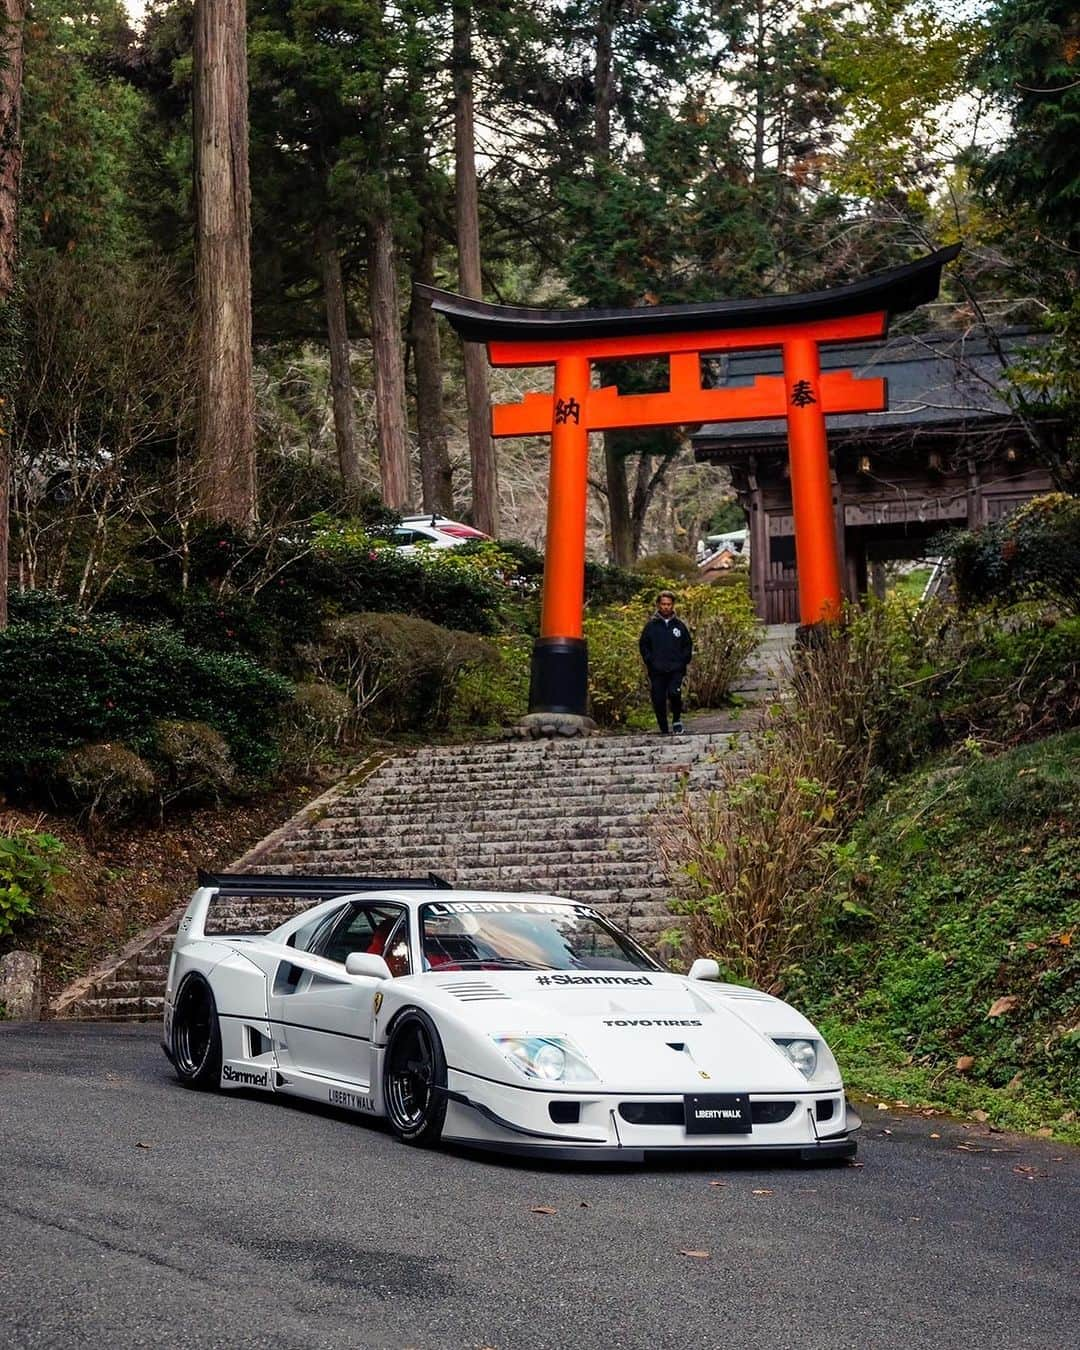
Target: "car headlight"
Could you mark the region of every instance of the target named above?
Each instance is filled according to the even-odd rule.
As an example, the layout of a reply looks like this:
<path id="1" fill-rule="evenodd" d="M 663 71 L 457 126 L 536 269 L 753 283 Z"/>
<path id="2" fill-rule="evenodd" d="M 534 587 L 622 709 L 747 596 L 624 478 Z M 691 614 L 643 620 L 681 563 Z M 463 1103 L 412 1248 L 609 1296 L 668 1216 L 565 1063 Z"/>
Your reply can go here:
<path id="1" fill-rule="evenodd" d="M 814 1041 L 806 1039 L 796 1039 L 774 1038 L 775 1043 L 808 1080 L 814 1078 L 818 1065 L 818 1047 Z"/>
<path id="2" fill-rule="evenodd" d="M 594 1082 L 598 1079 L 582 1054 L 566 1039 L 558 1037 L 495 1035 L 492 1039 L 508 1060 L 528 1078 L 551 1082 Z"/>

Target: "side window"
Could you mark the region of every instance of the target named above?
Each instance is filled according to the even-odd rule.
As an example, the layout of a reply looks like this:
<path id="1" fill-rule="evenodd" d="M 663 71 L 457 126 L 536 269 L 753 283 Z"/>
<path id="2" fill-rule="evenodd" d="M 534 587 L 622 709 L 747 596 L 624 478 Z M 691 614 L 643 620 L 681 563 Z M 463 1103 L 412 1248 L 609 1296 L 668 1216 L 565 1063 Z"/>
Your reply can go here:
<path id="1" fill-rule="evenodd" d="M 319 934 L 319 945 L 311 950 L 329 960 L 343 964 L 351 952 L 369 952 L 386 956 L 384 948 L 387 940 L 395 930 L 405 931 L 400 922 L 405 912 L 400 907 L 377 903 L 369 904 L 357 902 L 347 907 L 346 912 L 323 941 Z"/>
<path id="2" fill-rule="evenodd" d="M 316 952 L 320 942 L 340 920 L 343 911 L 339 908 L 317 918 L 299 929 L 289 938 L 287 944 L 305 952 Z"/>

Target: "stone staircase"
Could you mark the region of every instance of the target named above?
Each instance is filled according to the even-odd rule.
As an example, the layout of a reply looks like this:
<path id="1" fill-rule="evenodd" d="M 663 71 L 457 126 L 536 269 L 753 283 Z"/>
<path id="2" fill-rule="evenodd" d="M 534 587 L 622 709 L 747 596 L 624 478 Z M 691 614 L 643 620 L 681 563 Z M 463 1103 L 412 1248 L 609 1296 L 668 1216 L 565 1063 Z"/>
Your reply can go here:
<path id="1" fill-rule="evenodd" d="M 704 732 L 677 738 L 635 735 L 565 739 L 486 742 L 424 748 L 390 756 L 363 777 L 342 782 L 240 860 L 231 869 L 262 873 L 412 876 L 435 872 L 462 888 L 554 893 L 594 905 L 648 945 L 674 922 L 666 906 L 668 889 L 656 842 L 665 808 L 683 788 L 708 789 L 718 755 L 740 754 L 748 733 Z M 148 1020 L 160 1016 L 168 960 L 181 908 L 62 994 L 52 1006 L 52 1016 L 99 1020 Z M 208 931 L 266 931 L 308 903 L 284 899 L 226 900 L 212 910 Z"/>

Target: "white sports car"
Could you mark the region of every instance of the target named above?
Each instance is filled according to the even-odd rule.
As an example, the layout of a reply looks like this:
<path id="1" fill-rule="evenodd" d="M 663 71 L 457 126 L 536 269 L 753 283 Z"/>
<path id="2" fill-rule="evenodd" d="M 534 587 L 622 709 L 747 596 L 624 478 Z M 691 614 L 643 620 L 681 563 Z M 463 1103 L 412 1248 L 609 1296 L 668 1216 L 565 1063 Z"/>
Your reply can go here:
<path id="1" fill-rule="evenodd" d="M 858 1118 L 847 1103 L 835 1058 L 814 1026 L 783 1001 L 748 988 L 718 983 L 716 962 L 698 960 L 686 977 L 671 973 L 591 907 L 555 897 L 452 890 L 438 879 L 395 881 L 366 878 L 215 876 L 200 873 L 200 883 L 180 923 L 168 972 L 163 1045 L 182 1083 L 193 1088 L 243 1089 L 302 1097 L 387 1121 L 400 1139 L 414 1145 L 450 1144 L 560 1158 L 637 1161 L 648 1151 L 765 1149 L 811 1159 L 850 1157 Z M 320 901 L 265 936 L 206 934 L 208 910 L 217 895 L 302 897 Z"/>

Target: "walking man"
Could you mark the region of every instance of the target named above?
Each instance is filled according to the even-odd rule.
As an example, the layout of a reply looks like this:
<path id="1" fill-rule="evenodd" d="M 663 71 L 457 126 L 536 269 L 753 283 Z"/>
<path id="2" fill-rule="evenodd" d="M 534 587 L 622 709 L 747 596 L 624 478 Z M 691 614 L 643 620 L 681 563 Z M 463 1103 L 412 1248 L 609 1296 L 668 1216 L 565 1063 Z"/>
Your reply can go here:
<path id="1" fill-rule="evenodd" d="M 656 596 L 656 610 L 645 625 L 639 640 L 639 649 L 649 675 L 651 701 L 661 735 L 669 735 L 668 710 L 670 705 L 673 733 L 683 735 L 682 712 L 682 683 L 692 656 L 692 637 L 686 624 L 675 612 L 675 595 L 666 589 Z"/>

